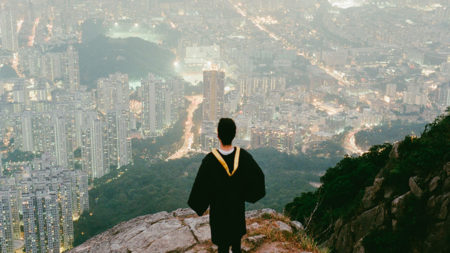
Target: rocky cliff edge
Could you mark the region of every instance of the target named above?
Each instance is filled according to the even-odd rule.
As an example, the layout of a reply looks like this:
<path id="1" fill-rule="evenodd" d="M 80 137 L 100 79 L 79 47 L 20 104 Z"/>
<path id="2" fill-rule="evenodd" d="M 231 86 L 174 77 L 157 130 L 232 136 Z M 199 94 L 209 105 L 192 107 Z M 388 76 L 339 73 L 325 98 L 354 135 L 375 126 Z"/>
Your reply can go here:
<path id="1" fill-rule="evenodd" d="M 111 253 L 150 252 L 217 252 L 217 247 L 211 243 L 209 220 L 209 214 L 199 217 L 190 209 L 178 209 L 172 212 L 162 212 L 138 217 L 126 222 L 122 222 L 111 229 L 90 239 L 81 245 L 69 251 L 71 253 Z M 244 252 L 299 252 L 303 253 L 310 252 L 326 252 L 317 247 L 313 241 L 304 234 L 302 224 L 297 221 L 291 221 L 284 216 L 271 209 L 263 209 L 246 212 L 247 232 L 242 241 L 242 248 Z"/>

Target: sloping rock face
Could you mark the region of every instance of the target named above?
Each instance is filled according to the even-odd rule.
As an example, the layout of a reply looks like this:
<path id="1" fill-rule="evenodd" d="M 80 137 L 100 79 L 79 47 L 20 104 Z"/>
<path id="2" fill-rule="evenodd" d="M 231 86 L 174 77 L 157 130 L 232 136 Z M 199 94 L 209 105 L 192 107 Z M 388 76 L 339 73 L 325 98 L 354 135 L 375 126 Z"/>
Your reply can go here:
<path id="1" fill-rule="evenodd" d="M 422 177 L 416 176 L 409 178 L 408 184 L 409 190 L 399 195 L 395 195 L 394 191 L 388 186 L 384 184 L 384 180 L 382 171 L 375 179 L 373 185 L 366 188 L 364 196 L 361 203 L 361 209 L 358 214 L 344 222 L 340 218 L 332 227 L 333 231 L 332 235 L 325 243 L 326 246 L 335 249 L 336 252 L 350 252 L 359 253 L 370 252 L 362 246 L 364 239 L 373 231 L 377 230 L 382 231 L 388 228 L 395 232 L 398 228 L 399 221 L 404 220 L 411 207 L 410 203 L 419 201 L 426 204 L 426 208 L 422 216 L 427 218 L 429 222 L 427 226 L 423 228 L 424 239 L 416 242 L 412 246 L 412 252 L 428 252 L 432 253 L 443 252 L 450 252 L 450 221 L 449 217 L 450 209 L 450 161 L 443 166 L 442 170 L 431 173 Z M 395 148 L 390 156 L 396 157 Z"/>
<path id="2" fill-rule="evenodd" d="M 129 221 L 121 223 L 109 230 L 90 239 L 83 244 L 69 251 L 71 253 L 96 253 L 165 252 L 212 252 L 217 251 L 217 247 L 211 243 L 211 238 L 209 222 L 209 214 L 199 217 L 190 209 L 178 209 L 172 212 L 162 212 L 138 217 Z M 242 247 L 244 252 L 307 252 L 299 249 L 296 245 L 286 242 L 275 244 L 270 240 L 260 231 L 277 231 L 280 233 L 292 234 L 304 229 L 300 222 L 291 222 L 287 218 L 271 209 L 263 209 L 246 212 L 247 229 L 249 233 L 244 237 Z"/>

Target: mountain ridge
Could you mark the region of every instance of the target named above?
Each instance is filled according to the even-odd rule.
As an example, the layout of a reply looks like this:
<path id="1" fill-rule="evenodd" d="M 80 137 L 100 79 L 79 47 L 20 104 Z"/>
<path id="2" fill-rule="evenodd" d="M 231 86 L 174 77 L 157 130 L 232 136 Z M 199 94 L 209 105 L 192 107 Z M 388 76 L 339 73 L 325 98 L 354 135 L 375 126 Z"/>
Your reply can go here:
<path id="1" fill-rule="evenodd" d="M 372 147 L 370 151 L 359 157 L 346 157 L 334 167 L 329 169 L 321 179 L 323 185 L 315 192 L 304 193 L 286 206 L 286 213 L 293 219 L 303 222 L 309 235 L 335 252 L 420 252 L 450 252 L 450 220 L 448 215 L 450 208 L 450 109 L 445 114 L 439 117 L 433 123 L 428 124 L 420 137 L 408 136 L 402 141 L 392 145 L 388 143 Z"/>

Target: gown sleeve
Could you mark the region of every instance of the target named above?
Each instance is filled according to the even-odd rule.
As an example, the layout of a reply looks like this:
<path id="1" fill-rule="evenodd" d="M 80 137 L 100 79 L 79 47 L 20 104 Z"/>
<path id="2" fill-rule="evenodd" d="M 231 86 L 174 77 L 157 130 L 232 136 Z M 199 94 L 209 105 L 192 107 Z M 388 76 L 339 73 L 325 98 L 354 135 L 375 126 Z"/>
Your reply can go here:
<path id="1" fill-rule="evenodd" d="M 207 166 L 206 165 L 206 159 L 203 160 L 196 177 L 189 197 L 188 204 L 199 216 L 203 215 L 207 209 L 210 203 L 210 179 Z"/>
<path id="2" fill-rule="evenodd" d="M 247 181 L 246 185 L 247 185 L 245 193 L 245 201 L 252 203 L 254 203 L 263 198 L 266 194 L 265 189 L 265 177 L 260 167 L 259 166 L 250 154 L 248 154 L 248 161 L 247 176 L 246 181 Z"/>

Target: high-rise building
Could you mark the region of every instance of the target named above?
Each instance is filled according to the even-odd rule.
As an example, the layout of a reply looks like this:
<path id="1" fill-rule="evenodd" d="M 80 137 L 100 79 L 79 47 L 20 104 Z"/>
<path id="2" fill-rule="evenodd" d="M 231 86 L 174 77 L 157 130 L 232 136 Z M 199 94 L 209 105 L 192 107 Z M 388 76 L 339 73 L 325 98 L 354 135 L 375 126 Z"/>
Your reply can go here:
<path id="1" fill-rule="evenodd" d="M 129 128 L 128 124 L 129 120 L 129 114 L 127 110 L 112 110 L 114 111 L 109 111 L 106 115 L 105 135 L 104 144 L 105 153 L 109 160 L 107 164 L 118 168 L 125 165 L 129 164 L 131 161 L 131 141 L 129 137 Z"/>
<path id="2" fill-rule="evenodd" d="M 162 135 L 166 129 L 172 125 L 176 121 L 179 111 L 184 105 L 184 86 L 183 81 L 175 78 L 171 78 L 166 80 L 155 76 L 153 74 L 149 74 L 145 79 L 141 80 L 141 86 L 139 91 L 141 96 L 142 104 L 142 128 L 141 126 L 142 133 L 145 137 Z"/>
<path id="3" fill-rule="evenodd" d="M 160 136 L 164 129 L 171 125 L 172 105 L 172 90 L 168 83 L 164 81 L 156 90 L 156 127 Z"/>
<path id="4" fill-rule="evenodd" d="M 68 153 L 67 146 L 66 123 L 66 119 L 61 115 L 56 114 L 53 118 L 54 127 L 55 141 L 55 151 L 57 164 L 66 168 L 68 167 Z"/>
<path id="5" fill-rule="evenodd" d="M 6 50 L 9 50 L 13 52 L 17 52 L 19 47 L 18 43 L 17 22 L 15 14 L 12 8 L 11 8 L 7 6 L 1 10 L 0 18 L 0 22 L 2 34 L 2 48 Z"/>
<path id="6" fill-rule="evenodd" d="M 397 90 L 397 85 L 393 83 L 390 83 L 386 85 L 386 90 L 385 95 L 389 97 L 395 98 Z"/>
<path id="7" fill-rule="evenodd" d="M 62 228 L 61 235 L 61 244 L 64 249 L 69 249 L 72 245 L 74 240 L 73 221 L 73 200 L 72 200 L 75 190 L 75 185 L 73 185 L 72 177 L 75 175 L 72 171 L 64 171 L 64 177 L 61 182 L 58 186 L 58 196 L 60 208 L 61 216 L 60 221 L 61 219 L 61 230 Z"/>
<path id="8" fill-rule="evenodd" d="M 117 138 L 117 167 L 119 168 L 126 165 L 130 164 L 132 162 L 131 141 L 129 137 L 129 124 L 128 126 L 129 118 L 129 114 L 127 110 L 123 110 L 116 113 L 116 128 L 117 134 L 116 132 Z"/>
<path id="9" fill-rule="evenodd" d="M 88 174 L 78 170 L 79 171 L 73 171 L 74 175 L 72 178 L 72 185 L 76 188 L 73 191 L 72 201 L 73 203 L 72 205 L 73 215 L 75 218 L 79 217 L 84 211 L 88 211 L 89 209 L 88 184 Z"/>
<path id="10" fill-rule="evenodd" d="M 38 227 L 38 238 L 41 252 L 60 252 L 60 226 L 59 220 L 60 220 L 57 200 L 58 198 L 57 193 L 53 191 L 48 190 L 46 191 L 40 191 L 36 192 L 35 198 L 37 215 Z"/>
<path id="11" fill-rule="evenodd" d="M 166 80 L 168 87 L 171 91 L 171 122 L 175 123 L 178 117 L 181 110 L 185 111 L 185 100 L 186 102 L 184 95 L 184 85 L 185 81 L 183 79 L 177 78 L 170 78 Z"/>
<path id="12" fill-rule="evenodd" d="M 35 204 L 33 196 L 29 193 L 24 192 L 22 196 L 23 221 L 24 225 L 25 252 L 30 253 L 38 252 L 38 247 L 37 243 L 38 243 L 36 232 L 37 232 L 37 227 L 35 221 L 36 220 L 35 215 Z M 23 188 L 31 188 L 31 185 L 24 185 Z"/>
<path id="13" fill-rule="evenodd" d="M 108 166 L 105 162 L 104 156 L 103 137 L 103 123 L 94 112 L 87 116 L 86 121 L 86 127 L 83 131 L 82 135 L 83 145 L 81 146 L 82 160 L 82 167 L 83 171 L 87 172 L 91 178 L 98 178 L 102 176 L 107 172 Z"/>
<path id="14" fill-rule="evenodd" d="M 77 50 L 71 45 L 67 47 L 66 58 L 66 79 L 68 82 L 69 88 L 72 90 L 78 90 L 80 83 L 79 62 L 79 56 Z"/>
<path id="15" fill-rule="evenodd" d="M 119 73 L 114 74 L 110 74 L 108 78 L 102 78 L 98 80 L 97 85 L 97 109 L 104 114 L 111 110 L 114 110 L 118 108 L 124 109 L 125 108 L 129 108 L 129 98 L 130 92 L 128 79 L 128 75 Z"/>
<path id="16" fill-rule="evenodd" d="M 277 91 L 279 92 L 285 90 L 286 84 L 286 77 L 268 76 L 255 76 L 253 77 L 249 77 L 241 79 L 239 84 L 241 96 L 248 97 L 256 94 L 269 95 L 270 92 Z"/>
<path id="17" fill-rule="evenodd" d="M 11 253 L 13 252 L 13 222 L 11 208 L 10 194 L 9 191 L 0 189 L 0 252 Z"/>
<path id="18" fill-rule="evenodd" d="M 31 112 L 24 112 L 22 115 L 22 126 L 21 124 L 22 130 L 22 150 L 25 151 L 30 152 L 34 151 L 33 137 L 32 126 L 32 117 Z"/>
<path id="19" fill-rule="evenodd" d="M 450 83 L 445 83 L 440 86 L 438 90 L 438 104 L 439 104 L 444 107 L 446 107 L 450 106 Z"/>
<path id="20" fill-rule="evenodd" d="M 11 216 L 12 234 L 13 240 L 20 239 L 20 216 L 19 212 L 20 206 L 20 189 L 14 177 L 0 177 L 0 191 L 3 191 L 3 193 L 8 195 L 9 200 L 10 212 Z"/>
<path id="21" fill-rule="evenodd" d="M 212 147 L 217 145 L 217 139 L 216 135 L 215 126 L 217 123 L 218 119 L 224 116 L 224 90 L 225 72 L 218 70 L 209 70 L 203 72 L 203 99 L 202 132 L 200 138 L 201 145 L 203 150 L 208 150 Z"/>
<path id="22" fill-rule="evenodd" d="M 141 80 L 142 102 L 142 131 L 144 136 L 156 136 L 157 127 L 156 124 L 156 85 L 163 82 L 150 73 L 146 79 Z"/>
<path id="23" fill-rule="evenodd" d="M 224 89 L 225 73 L 219 70 L 209 70 L 203 72 L 203 121 L 217 121 L 223 114 Z"/>
<path id="24" fill-rule="evenodd" d="M 42 56 L 41 65 L 41 76 L 51 81 L 62 80 L 64 76 L 65 67 L 63 63 L 65 62 L 65 56 L 63 53 L 57 52 L 49 52 L 51 53 L 47 53 Z"/>
<path id="25" fill-rule="evenodd" d="M 67 170 L 55 165 L 54 159 L 45 154 L 39 159 L 35 159 L 32 163 L 32 169 L 26 175 L 21 182 L 22 188 L 22 193 L 21 197 L 22 201 L 24 233 L 25 239 L 25 252 L 59 252 L 71 248 L 74 240 L 73 229 L 73 219 L 79 216 L 81 211 L 87 210 L 87 174 L 81 171 L 75 171 Z"/>

